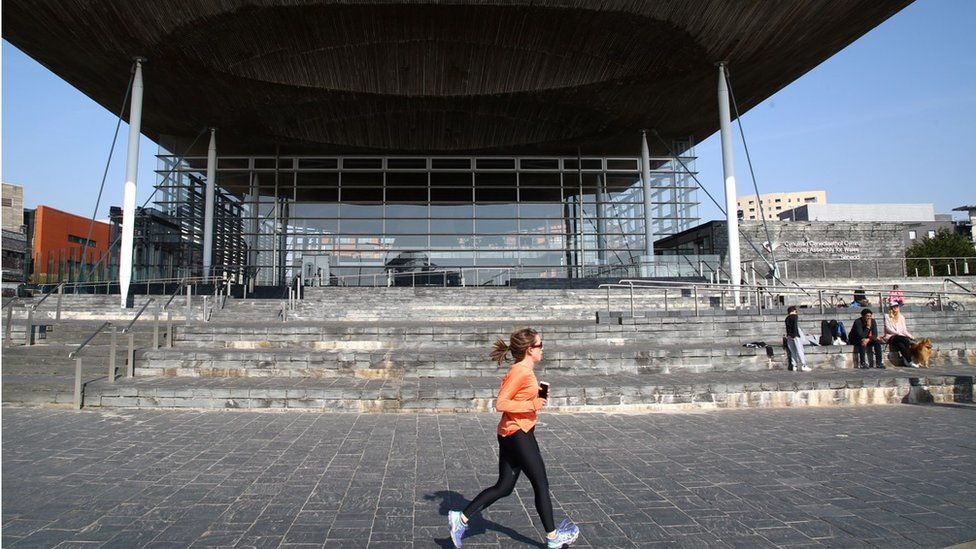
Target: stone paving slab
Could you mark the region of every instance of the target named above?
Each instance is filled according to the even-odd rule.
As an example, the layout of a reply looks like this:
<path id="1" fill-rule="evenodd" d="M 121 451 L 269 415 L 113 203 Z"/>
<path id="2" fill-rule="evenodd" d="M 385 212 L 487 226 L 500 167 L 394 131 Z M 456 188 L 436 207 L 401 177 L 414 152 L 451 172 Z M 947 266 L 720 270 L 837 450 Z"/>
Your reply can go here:
<path id="1" fill-rule="evenodd" d="M 2 540 L 3 547 L 282 547 L 449 547 L 445 514 L 496 480 L 495 414 L 412 415 L 169 411 L 80 411 L 8 407 L 3 409 Z M 976 410 L 969 408 L 900 405 L 896 406 L 627 415 L 546 413 L 536 431 L 549 472 L 556 519 L 568 516 L 582 527 L 576 547 L 944 547 L 976 538 Z M 464 547 L 543 547 L 530 485 L 521 479 L 516 492 L 474 519 Z"/>

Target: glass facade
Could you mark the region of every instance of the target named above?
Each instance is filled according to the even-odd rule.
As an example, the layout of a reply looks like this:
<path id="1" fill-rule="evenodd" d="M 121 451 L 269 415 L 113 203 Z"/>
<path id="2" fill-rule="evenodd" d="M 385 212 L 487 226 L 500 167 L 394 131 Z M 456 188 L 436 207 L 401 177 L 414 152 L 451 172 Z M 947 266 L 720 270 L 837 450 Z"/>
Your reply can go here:
<path id="1" fill-rule="evenodd" d="M 462 276 L 486 282 L 512 276 L 512 268 L 525 277 L 588 277 L 610 268 L 636 265 L 644 251 L 643 195 L 638 157 L 513 157 L 494 156 L 322 157 L 218 157 L 218 161 L 213 263 L 216 272 L 225 271 L 260 285 L 285 285 L 301 272 L 306 278 L 328 272 L 328 282 L 348 284 L 372 283 L 384 275 L 413 271 L 464 270 Z M 206 157 L 178 158 L 163 151 L 159 156 L 156 206 L 183 229 L 185 271 L 198 272 L 202 264 L 203 212 L 206 178 Z M 668 236 L 698 224 L 697 188 L 691 176 L 673 158 L 652 158 L 652 214 L 656 237 Z M 689 149 L 681 161 L 692 170 L 694 158 Z"/>

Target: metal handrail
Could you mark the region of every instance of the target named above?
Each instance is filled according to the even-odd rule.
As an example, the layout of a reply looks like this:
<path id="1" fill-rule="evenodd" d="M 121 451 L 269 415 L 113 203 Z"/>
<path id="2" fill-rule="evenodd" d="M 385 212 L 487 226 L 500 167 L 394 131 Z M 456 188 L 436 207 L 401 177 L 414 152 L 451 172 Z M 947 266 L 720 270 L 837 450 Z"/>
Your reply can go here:
<path id="1" fill-rule="evenodd" d="M 39 300 L 31 305 L 32 310 L 36 311 L 39 306 L 52 294 L 55 289 L 61 288 L 67 283 L 61 282 L 46 291 Z"/>
<path id="2" fill-rule="evenodd" d="M 175 290 L 170 294 L 169 298 L 163 306 L 161 310 L 167 310 L 170 305 L 174 299 L 176 295 L 180 294 L 182 289 L 186 286 L 186 277 L 184 277 L 177 286 Z"/>
<path id="3" fill-rule="evenodd" d="M 960 288 L 965 291 L 968 295 L 976 296 L 976 292 L 973 291 L 961 284 L 950 278 L 945 278 L 943 281 L 943 289 L 945 292 L 945 285 L 947 282 L 952 284 Z"/>
<path id="4" fill-rule="evenodd" d="M 74 350 L 68 353 L 68 358 L 75 358 L 78 353 L 83 349 L 103 330 L 107 327 L 112 325 L 112 321 L 105 321 L 82 343 Z"/>
<path id="5" fill-rule="evenodd" d="M 154 302 L 156 298 L 149 298 L 139 310 L 136 314 L 126 326 L 126 327 L 122 329 L 122 333 L 124 334 L 128 333 L 131 328 L 138 319 L 146 309 L 148 305 Z"/>

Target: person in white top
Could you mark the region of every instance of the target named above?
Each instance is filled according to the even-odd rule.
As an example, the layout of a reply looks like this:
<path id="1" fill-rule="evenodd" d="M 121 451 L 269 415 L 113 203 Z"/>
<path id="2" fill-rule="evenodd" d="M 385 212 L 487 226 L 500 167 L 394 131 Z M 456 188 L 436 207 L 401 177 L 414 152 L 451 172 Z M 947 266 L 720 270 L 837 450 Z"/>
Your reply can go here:
<path id="1" fill-rule="evenodd" d="M 919 367 L 918 363 L 913 362 L 909 351 L 913 343 L 914 337 L 907 329 L 906 320 L 904 316 L 900 313 L 900 304 L 896 302 L 892 302 L 884 323 L 884 340 L 893 348 L 898 351 L 902 358 L 905 365 L 915 368 Z"/>

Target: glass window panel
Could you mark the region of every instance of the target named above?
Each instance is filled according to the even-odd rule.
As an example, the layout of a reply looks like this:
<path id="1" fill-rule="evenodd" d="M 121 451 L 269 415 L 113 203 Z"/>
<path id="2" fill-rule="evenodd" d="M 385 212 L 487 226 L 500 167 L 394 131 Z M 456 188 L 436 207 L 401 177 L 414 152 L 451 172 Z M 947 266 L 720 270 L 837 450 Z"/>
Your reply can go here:
<path id="1" fill-rule="evenodd" d="M 387 169 L 426 169 L 427 162 L 426 158 L 391 158 L 387 159 Z"/>
<path id="2" fill-rule="evenodd" d="M 516 173 L 475 173 L 475 187 L 500 187 L 513 188 L 517 185 L 518 177 Z"/>
<path id="3" fill-rule="evenodd" d="M 444 234 L 454 234 L 469 235 L 473 233 L 473 221 L 464 219 L 440 219 L 431 221 L 431 233 Z"/>
<path id="4" fill-rule="evenodd" d="M 434 220 L 438 220 L 450 218 L 465 218 L 470 220 L 473 215 L 473 205 L 462 205 L 432 204 L 430 208 L 430 217 Z"/>
<path id="5" fill-rule="evenodd" d="M 343 169 L 382 169 L 382 159 L 378 158 L 342 158 L 342 165 Z"/>
<path id="6" fill-rule="evenodd" d="M 582 161 L 582 170 L 603 170 L 602 159 L 583 158 Z M 578 170 L 579 162 L 575 159 L 564 159 L 563 164 L 565 170 Z"/>
<path id="7" fill-rule="evenodd" d="M 383 228 L 383 223 L 382 219 L 355 219 L 343 218 L 341 221 L 341 232 L 344 234 L 382 234 Z"/>
<path id="8" fill-rule="evenodd" d="M 640 168 L 638 159 L 606 159 L 607 166 L 607 170 L 625 170 L 638 171 Z"/>
<path id="9" fill-rule="evenodd" d="M 487 204 L 479 203 L 475 205 L 475 217 L 480 218 L 509 218 L 514 219 L 518 217 L 518 206 L 514 202 L 509 204 Z"/>
<path id="10" fill-rule="evenodd" d="M 477 219 L 475 223 L 476 229 L 476 234 L 513 234 L 518 232 L 518 222 L 514 219 Z"/>
<path id="11" fill-rule="evenodd" d="M 510 249 L 514 248 L 513 244 L 516 239 L 514 236 L 498 235 L 480 235 L 475 237 L 475 246 L 480 249 Z"/>
<path id="12" fill-rule="evenodd" d="M 523 173 L 519 175 L 519 183 L 520 187 L 542 187 L 554 189 L 558 195 L 561 184 L 561 175 L 557 173 Z"/>
<path id="13" fill-rule="evenodd" d="M 398 235 L 394 237 L 392 246 L 397 249 L 426 249 L 428 238 L 426 234 L 420 235 Z"/>
<path id="14" fill-rule="evenodd" d="M 444 173 L 430 173 L 430 183 L 432 187 L 465 187 L 470 189 L 472 185 L 472 175 L 468 172 L 448 172 Z"/>
<path id="15" fill-rule="evenodd" d="M 386 200 L 391 203 L 396 202 L 428 202 L 428 191 L 426 187 L 422 188 L 400 187 L 388 187 L 386 190 Z"/>
<path id="16" fill-rule="evenodd" d="M 299 202 L 338 202 L 339 198 L 339 187 L 329 188 L 302 188 L 300 187 L 296 189 L 296 197 Z"/>
<path id="17" fill-rule="evenodd" d="M 386 183 L 387 187 L 422 187 L 426 188 L 428 185 L 428 175 L 426 172 L 422 173 L 400 172 L 388 172 L 386 176 Z"/>
<path id="18" fill-rule="evenodd" d="M 515 158 L 478 158 L 476 161 L 476 169 L 508 169 L 515 170 Z"/>
<path id="19" fill-rule="evenodd" d="M 472 202 L 472 189 L 469 187 L 452 188 L 446 187 L 444 188 L 431 188 L 430 193 L 430 198 L 431 202 Z"/>
<path id="20" fill-rule="evenodd" d="M 343 202 L 383 202 L 383 188 L 347 188 L 343 187 L 341 190 L 341 198 Z"/>
<path id="21" fill-rule="evenodd" d="M 341 185 L 344 191 L 348 187 L 383 187 L 383 174 L 379 172 L 342 172 Z"/>
<path id="22" fill-rule="evenodd" d="M 428 208 L 426 204 L 422 205 L 408 204 L 386 204 L 386 214 L 387 218 L 426 218 L 428 214 Z"/>
<path id="23" fill-rule="evenodd" d="M 564 215 L 563 205 L 559 203 L 538 203 L 524 202 L 520 204 L 520 217 L 539 218 L 562 219 Z"/>
<path id="24" fill-rule="evenodd" d="M 337 218 L 339 215 L 339 204 L 335 203 L 323 203 L 299 202 L 291 206 L 292 212 L 292 216 L 298 218 Z"/>
<path id="25" fill-rule="evenodd" d="M 476 187 L 475 192 L 475 200 L 480 203 L 487 202 L 516 202 L 518 198 L 518 194 L 517 190 L 514 186 L 510 188 L 488 188 Z"/>
<path id="26" fill-rule="evenodd" d="M 347 218 L 359 218 L 382 219 L 383 215 L 383 205 L 358 205 L 342 203 L 340 209 L 340 215 L 344 220 Z"/>
<path id="27" fill-rule="evenodd" d="M 218 170 L 229 169 L 247 169 L 249 164 L 248 158 L 218 157 L 217 162 L 217 166 Z"/>
<path id="28" fill-rule="evenodd" d="M 467 158 L 435 158 L 431 159 L 431 169 L 464 169 L 466 170 L 471 168 L 471 159 Z"/>
<path id="29" fill-rule="evenodd" d="M 298 158 L 298 169 L 338 169 L 338 159 L 334 158 Z"/>
<path id="30" fill-rule="evenodd" d="M 520 220 L 520 233 L 556 234 L 565 232 L 565 223 L 561 218 L 557 219 L 528 219 L 524 218 Z"/>
<path id="31" fill-rule="evenodd" d="M 474 237 L 471 235 L 438 235 L 433 234 L 430 236 L 431 248 L 472 248 L 474 244 Z"/>
<path id="32" fill-rule="evenodd" d="M 275 158 L 256 158 L 254 164 L 256 169 L 268 169 L 272 170 L 275 169 Z M 293 158 L 280 158 L 278 161 L 278 169 L 289 169 L 293 167 Z"/>
<path id="33" fill-rule="evenodd" d="M 386 234 L 426 234 L 428 230 L 428 221 L 425 219 L 400 219 L 388 218 L 386 222 Z"/>
<path id="34" fill-rule="evenodd" d="M 559 159 L 555 158 L 550 158 L 528 159 L 522 158 L 524 159 L 520 159 L 520 167 L 524 170 L 559 170 Z"/>

